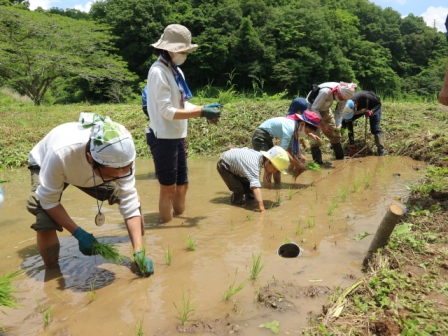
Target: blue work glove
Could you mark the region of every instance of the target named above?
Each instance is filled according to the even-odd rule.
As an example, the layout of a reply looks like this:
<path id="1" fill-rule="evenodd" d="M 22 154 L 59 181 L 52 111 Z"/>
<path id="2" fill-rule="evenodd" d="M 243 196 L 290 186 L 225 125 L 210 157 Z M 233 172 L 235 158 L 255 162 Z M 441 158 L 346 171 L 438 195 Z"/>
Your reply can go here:
<path id="1" fill-rule="evenodd" d="M 220 104 L 209 104 L 202 107 L 201 112 L 201 117 L 204 117 L 208 119 L 209 120 L 219 119 L 221 114 L 221 113 L 220 109 L 222 105 Z"/>
<path id="2" fill-rule="evenodd" d="M 139 250 L 141 251 L 136 252 L 133 254 L 134 258 L 134 260 L 137 264 L 137 260 L 143 264 L 143 259 L 144 257 L 144 262 L 146 271 L 147 272 L 145 273 L 150 275 L 154 273 L 153 261 L 147 257 L 145 255 L 143 250 Z"/>
<path id="3" fill-rule="evenodd" d="M 93 253 L 93 243 L 97 241 L 93 235 L 88 233 L 80 227 L 79 227 L 73 232 L 73 236 L 78 240 L 79 244 L 79 250 L 85 255 L 91 256 Z"/>

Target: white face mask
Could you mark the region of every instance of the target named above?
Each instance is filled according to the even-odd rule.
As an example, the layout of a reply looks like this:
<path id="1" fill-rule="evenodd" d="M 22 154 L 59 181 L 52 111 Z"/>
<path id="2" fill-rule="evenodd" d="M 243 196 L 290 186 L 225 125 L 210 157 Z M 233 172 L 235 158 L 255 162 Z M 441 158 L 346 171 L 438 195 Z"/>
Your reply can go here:
<path id="1" fill-rule="evenodd" d="M 174 53 L 170 53 L 171 58 L 173 63 L 178 66 L 182 65 L 185 61 L 187 58 L 187 54 Z"/>
<path id="2" fill-rule="evenodd" d="M 305 131 L 305 124 L 303 121 L 301 124 L 300 122 L 299 128 L 297 132 L 298 139 L 299 138 L 305 138 L 305 140 L 308 136 L 306 132 Z"/>

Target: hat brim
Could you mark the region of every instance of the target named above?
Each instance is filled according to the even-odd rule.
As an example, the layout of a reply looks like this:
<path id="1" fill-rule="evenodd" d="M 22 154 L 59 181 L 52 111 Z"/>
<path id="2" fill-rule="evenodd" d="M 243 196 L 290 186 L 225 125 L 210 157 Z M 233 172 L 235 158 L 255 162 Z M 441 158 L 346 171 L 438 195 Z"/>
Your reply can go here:
<path id="1" fill-rule="evenodd" d="M 260 151 L 260 153 L 268 159 L 269 159 L 272 164 L 273 164 L 275 168 L 283 174 L 287 174 L 286 170 L 284 169 L 279 169 L 279 167 L 272 161 L 272 157 L 270 156 L 268 152 L 264 151 Z"/>
<path id="2" fill-rule="evenodd" d="M 150 45 L 154 47 L 153 48 L 166 50 L 172 52 L 192 52 L 196 50 L 197 50 L 198 46 L 197 44 L 191 44 L 188 46 L 186 46 L 182 44 L 178 44 L 168 43 L 164 41 L 159 41 Z"/>
<path id="3" fill-rule="evenodd" d="M 296 120 L 300 120 L 310 125 L 317 127 L 319 126 L 319 123 L 316 124 L 316 123 L 310 120 L 303 116 L 305 115 L 301 114 L 295 114 L 297 118 Z"/>
<path id="4" fill-rule="evenodd" d="M 343 113 L 343 118 L 346 120 L 352 119 L 354 115 L 354 110 L 347 106 L 345 108 L 344 106 Z"/>

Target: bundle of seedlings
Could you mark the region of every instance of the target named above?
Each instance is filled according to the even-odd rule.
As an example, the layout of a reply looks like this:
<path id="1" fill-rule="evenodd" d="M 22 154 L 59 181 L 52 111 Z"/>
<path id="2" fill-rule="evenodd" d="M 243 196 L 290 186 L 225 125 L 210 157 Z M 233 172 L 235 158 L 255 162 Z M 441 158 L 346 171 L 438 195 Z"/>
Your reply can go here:
<path id="1" fill-rule="evenodd" d="M 17 289 L 12 286 L 11 284 L 14 279 L 23 272 L 19 270 L 19 271 L 14 272 L 9 274 L 6 274 L 0 277 L 0 306 L 13 308 L 18 306 L 17 301 L 17 299 L 11 294 L 18 291 L 17 290 Z"/>
<path id="2" fill-rule="evenodd" d="M 119 253 L 117 249 L 113 244 L 107 243 L 103 243 L 96 241 L 93 244 L 93 254 L 96 255 L 100 255 L 107 261 L 113 262 L 113 263 L 117 264 L 121 264 L 123 259 L 124 259 L 124 256 Z"/>

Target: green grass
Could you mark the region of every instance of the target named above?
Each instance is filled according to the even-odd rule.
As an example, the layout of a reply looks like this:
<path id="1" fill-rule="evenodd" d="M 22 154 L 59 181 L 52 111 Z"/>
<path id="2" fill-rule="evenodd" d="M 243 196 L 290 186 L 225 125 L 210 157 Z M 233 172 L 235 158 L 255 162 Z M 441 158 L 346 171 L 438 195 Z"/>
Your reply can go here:
<path id="1" fill-rule="evenodd" d="M 80 111 L 97 113 L 106 116 L 110 116 L 113 120 L 123 124 L 131 131 L 136 147 L 137 157 L 146 157 L 150 156 L 142 126 L 148 122 L 141 111 L 141 104 L 101 104 L 97 105 L 81 104 L 45 106 L 36 107 L 29 103 L 10 100 L 0 106 L 0 114 L 2 118 L 0 129 L 2 136 L 0 140 L 0 169 L 23 167 L 27 165 L 28 151 L 54 127 L 62 123 L 78 121 Z M 445 127 L 448 120 L 447 114 L 439 104 L 419 102 L 413 103 L 384 101 L 381 126 L 385 135 L 385 145 L 388 155 L 406 155 L 419 160 L 425 160 L 432 164 L 445 161 L 448 156 L 444 151 L 448 138 Z M 254 129 L 264 121 L 275 116 L 283 115 L 290 105 L 290 99 L 270 99 L 257 100 L 244 97 L 238 100 L 225 98 L 226 100 L 219 125 L 208 125 L 204 118 L 194 118 L 189 120 L 189 133 L 187 138 L 190 156 L 216 156 L 230 145 L 237 147 L 251 147 L 251 139 Z M 364 123 L 355 122 L 355 141 L 364 142 Z M 373 136 L 368 135 L 368 147 L 375 149 Z M 328 146 L 322 146 L 323 154 L 332 154 Z M 204 99 L 196 97 L 193 103 L 202 104 Z M 347 137 L 343 135 L 343 147 L 347 146 Z M 312 166 L 308 165 L 307 169 L 314 170 Z M 416 126 L 410 129 L 411 124 Z"/>

